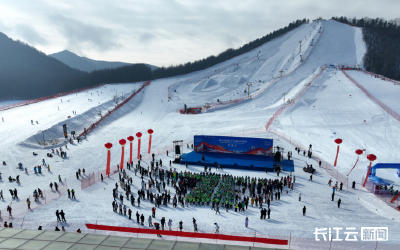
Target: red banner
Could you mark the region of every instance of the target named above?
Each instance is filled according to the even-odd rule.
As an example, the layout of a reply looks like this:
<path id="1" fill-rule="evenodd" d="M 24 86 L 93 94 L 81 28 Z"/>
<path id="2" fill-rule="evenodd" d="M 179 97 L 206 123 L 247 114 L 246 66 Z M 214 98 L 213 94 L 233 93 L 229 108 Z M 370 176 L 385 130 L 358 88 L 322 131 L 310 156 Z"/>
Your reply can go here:
<path id="1" fill-rule="evenodd" d="M 400 192 L 395 196 L 394 197 L 390 202 L 392 203 L 400 196 Z"/>
<path id="2" fill-rule="evenodd" d="M 110 161 L 111 155 L 110 150 L 108 150 L 107 157 L 107 164 L 106 171 L 106 175 L 109 175 L 110 173 Z"/>
<path id="3" fill-rule="evenodd" d="M 349 175 L 355 167 L 357 165 L 359 158 L 360 157 L 358 157 L 356 162 L 352 169 L 350 171 L 347 175 L 348 177 Z"/>
<path id="4" fill-rule="evenodd" d="M 368 169 L 367 175 L 364 181 L 363 186 L 364 188 L 365 186 L 365 185 L 369 177 L 371 169 L 372 163 L 371 161 L 370 164 L 370 165 Z"/>
<path id="5" fill-rule="evenodd" d="M 132 149 L 133 145 L 132 147 L 132 142 L 130 142 L 130 159 L 129 163 L 132 164 Z"/>
<path id="6" fill-rule="evenodd" d="M 141 142 L 141 138 L 138 138 L 138 150 L 137 159 L 140 159 L 140 152 Z"/>
<path id="7" fill-rule="evenodd" d="M 122 171 L 124 164 L 124 147 L 122 144 L 122 150 L 121 159 L 120 168 Z"/>
<path id="8" fill-rule="evenodd" d="M 149 154 L 150 154 L 151 148 L 152 135 L 150 134 L 149 142 L 148 153 Z"/>
<path id="9" fill-rule="evenodd" d="M 288 245 L 288 240 L 277 239 L 265 238 L 251 237 L 243 236 L 227 235 L 221 234 L 199 233 L 186 232 L 163 230 L 159 230 L 140 228 L 121 227 L 113 226 L 102 225 L 90 224 L 86 224 L 88 229 L 101 230 L 109 231 L 126 232 L 132 233 L 153 234 L 160 234 L 164 235 L 184 237 L 213 239 L 234 241 L 253 242 L 268 244 L 281 245 Z"/>
<path id="10" fill-rule="evenodd" d="M 337 164 L 337 160 L 339 152 L 339 144 L 337 148 L 337 153 L 334 164 L 334 166 L 335 168 Z"/>

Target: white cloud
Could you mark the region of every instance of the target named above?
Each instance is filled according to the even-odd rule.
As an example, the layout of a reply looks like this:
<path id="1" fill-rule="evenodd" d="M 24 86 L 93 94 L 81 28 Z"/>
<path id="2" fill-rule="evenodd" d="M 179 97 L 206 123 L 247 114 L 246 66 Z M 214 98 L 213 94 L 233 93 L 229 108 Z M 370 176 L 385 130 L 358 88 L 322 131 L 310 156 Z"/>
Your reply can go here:
<path id="1" fill-rule="evenodd" d="M 47 45 L 48 43 L 48 41 L 39 34 L 35 29 L 35 28 L 30 25 L 26 24 L 16 24 L 15 27 L 15 32 L 19 34 L 26 42 L 32 45 Z"/>
<path id="2" fill-rule="evenodd" d="M 307 0 L 286 0 L 276 1 L 254 0 L 203 0 L 199 1 L 183 0 L 154 0 L 150 1 L 134 0 L 106 1 L 107 0 L 85 1 L 72 0 L 68 1 L 38 0 L 21 3 L 17 1 L 1 1 L 0 6 L 0 14 L 6 26 L 0 22 L 0 29 L 10 36 L 14 35 L 18 38 L 24 35 L 30 39 L 35 46 L 46 53 L 52 53 L 67 49 L 97 60 L 141 62 L 162 66 L 196 60 L 221 52 L 231 47 L 235 48 L 285 26 L 297 19 L 313 19 L 319 16 L 329 19 L 333 16 L 360 17 L 369 16 L 374 18 L 381 17 L 388 19 L 396 19 L 400 6 L 400 1 L 388 0 L 359 0 L 349 1 L 341 0 L 329 1 Z M 5 29 L 13 23 L 17 27 L 25 27 L 25 30 L 20 28 L 20 32 Z M 2 11 L 3 4 L 7 12 Z"/>

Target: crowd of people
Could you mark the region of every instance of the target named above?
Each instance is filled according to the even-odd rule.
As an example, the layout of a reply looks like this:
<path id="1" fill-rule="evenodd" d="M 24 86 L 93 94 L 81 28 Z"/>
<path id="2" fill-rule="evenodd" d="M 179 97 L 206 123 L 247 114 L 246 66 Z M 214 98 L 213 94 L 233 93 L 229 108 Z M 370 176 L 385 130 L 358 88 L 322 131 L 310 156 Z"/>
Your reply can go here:
<path id="1" fill-rule="evenodd" d="M 208 206 L 215 211 L 216 214 L 220 214 L 219 208 L 224 207 L 227 211 L 232 210 L 236 212 L 243 212 L 247 210 L 249 206 L 260 208 L 260 219 L 270 219 L 271 210 L 270 205 L 274 199 L 279 201 L 286 186 L 286 192 L 293 191 L 295 181 L 296 177 L 290 175 L 274 179 L 260 178 L 252 178 L 249 176 L 234 176 L 226 174 L 206 172 L 195 173 L 188 171 L 182 171 L 178 172 L 171 168 L 168 170 L 163 169 L 161 161 L 157 161 L 153 160 L 148 166 L 142 166 L 140 160 L 135 168 L 131 164 L 127 163 L 127 169 L 133 171 L 137 177 L 141 179 L 141 183 L 138 188 L 137 192 L 133 190 L 132 186 L 133 180 L 126 170 L 120 170 L 119 175 L 119 183 L 117 182 L 113 191 L 113 197 L 112 208 L 114 212 L 132 219 L 133 209 L 135 206 L 140 207 L 141 202 L 148 202 L 152 204 L 151 213 L 146 217 L 144 213 L 136 212 L 136 222 L 144 227 L 146 220 L 150 228 L 164 229 L 167 220 L 162 216 L 160 223 L 153 223 L 155 216 L 157 207 L 171 205 L 175 209 L 179 203 L 183 208 L 191 206 Z M 198 230 L 198 225 L 194 221 L 193 229 L 196 233 Z M 184 222 L 180 221 L 177 226 L 181 231 Z M 170 219 L 168 225 L 171 231 L 172 220 Z M 171 195 L 171 190 L 175 193 Z M 266 204 L 265 209 L 262 204 Z M 248 225 L 248 217 L 246 221 Z"/>

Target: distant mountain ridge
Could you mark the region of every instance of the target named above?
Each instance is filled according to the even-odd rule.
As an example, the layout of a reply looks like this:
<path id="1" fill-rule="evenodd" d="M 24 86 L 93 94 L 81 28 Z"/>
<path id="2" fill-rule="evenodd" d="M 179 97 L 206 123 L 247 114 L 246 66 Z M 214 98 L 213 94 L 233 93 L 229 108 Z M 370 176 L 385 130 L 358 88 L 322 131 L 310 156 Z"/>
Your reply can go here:
<path id="1" fill-rule="evenodd" d="M 212 67 L 212 66 L 248 52 L 310 21 L 303 19 L 291 23 L 287 26 L 278 30 L 274 31 L 263 37 L 250 42 L 236 49 L 229 49 L 216 55 L 209 56 L 202 59 L 177 65 L 173 65 L 166 67 L 156 67 L 153 71 L 150 65 L 140 63 L 132 64 L 123 64 L 123 67 L 101 69 L 88 72 L 91 68 L 82 70 L 74 68 L 67 63 L 69 62 L 63 62 L 53 56 L 49 56 L 44 53 L 25 43 L 20 41 L 11 39 L 6 35 L 0 32 L 0 100 L 31 99 L 37 98 L 104 83 L 129 83 L 171 77 L 190 73 Z M 93 60 L 77 56 L 71 52 L 61 53 L 87 62 Z"/>
<path id="2" fill-rule="evenodd" d="M 118 68 L 125 66 L 132 65 L 131 63 L 117 62 L 99 61 L 84 57 L 79 56 L 74 53 L 66 50 L 59 52 L 47 55 L 52 57 L 62 62 L 72 68 L 80 70 L 86 72 L 91 72 L 95 70 L 108 69 Z M 159 68 L 153 65 L 145 64 L 153 70 Z"/>

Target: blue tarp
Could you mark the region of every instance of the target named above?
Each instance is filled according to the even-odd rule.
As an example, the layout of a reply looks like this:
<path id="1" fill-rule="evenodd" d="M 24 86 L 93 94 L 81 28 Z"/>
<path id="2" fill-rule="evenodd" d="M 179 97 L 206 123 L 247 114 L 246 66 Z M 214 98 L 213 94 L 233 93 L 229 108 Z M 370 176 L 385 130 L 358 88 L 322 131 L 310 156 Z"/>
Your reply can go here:
<path id="1" fill-rule="evenodd" d="M 377 185 L 386 185 L 388 186 L 391 185 L 380 178 L 376 176 L 371 176 L 368 178 L 368 182 L 369 181 Z"/>

